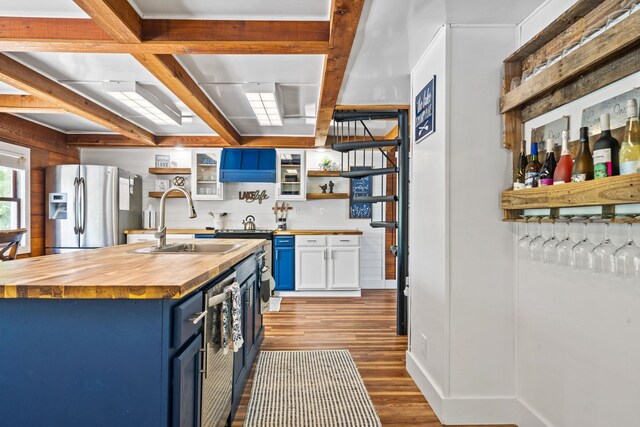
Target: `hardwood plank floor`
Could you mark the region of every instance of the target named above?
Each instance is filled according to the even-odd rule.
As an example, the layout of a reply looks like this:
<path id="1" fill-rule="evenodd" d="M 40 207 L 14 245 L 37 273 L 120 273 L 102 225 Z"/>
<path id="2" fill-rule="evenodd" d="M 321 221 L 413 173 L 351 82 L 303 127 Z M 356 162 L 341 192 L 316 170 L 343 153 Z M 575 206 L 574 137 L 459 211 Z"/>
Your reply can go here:
<path id="1" fill-rule="evenodd" d="M 383 425 L 388 426 L 400 426 L 404 425 L 432 427 L 442 427 L 435 414 L 405 369 L 405 352 L 407 348 L 407 337 L 395 335 L 395 290 L 364 290 L 362 298 L 283 298 L 280 312 L 264 315 L 265 338 L 262 351 L 348 349 L 355 361 Z M 245 391 L 233 425 L 239 427 L 243 424 L 252 385 L 251 378 Z"/>

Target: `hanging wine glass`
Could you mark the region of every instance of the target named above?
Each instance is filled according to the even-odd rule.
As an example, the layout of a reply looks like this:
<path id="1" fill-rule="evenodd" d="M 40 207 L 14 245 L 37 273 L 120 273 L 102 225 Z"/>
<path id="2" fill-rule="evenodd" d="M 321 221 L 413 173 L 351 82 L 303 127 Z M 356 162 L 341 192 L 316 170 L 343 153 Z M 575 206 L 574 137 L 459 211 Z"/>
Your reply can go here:
<path id="1" fill-rule="evenodd" d="M 604 236 L 602 242 L 593 249 L 592 256 L 591 266 L 594 271 L 600 273 L 606 273 L 615 274 L 615 254 L 617 247 L 612 241 L 609 236 L 609 223 L 605 222 Z"/>
<path id="2" fill-rule="evenodd" d="M 569 234 L 570 228 L 571 218 L 566 218 L 566 223 L 565 236 L 556 247 L 557 253 L 558 264 L 565 266 L 572 266 L 572 250 L 575 243 L 571 238 L 570 233 Z"/>
<path id="3" fill-rule="evenodd" d="M 542 246 L 544 242 L 544 238 L 542 234 L 541 218 L 538 218 L 538 233 L 536 237 L 532 239 L 529 245 L 529 253 L 531 261 L 538 261 L 538 262 L 542 261 Z"/>
<path id="4" fill-rule="evenodd" d="M 640 276 L 640 247 L 637 246 L 633 240 L 632 231 L 632 222 L 628 222 L 628 237 L 626 243 L 615 252 L 615 267 L 616 275 L 623 277 L 631 277 Z"/>
<path id="5" fill-rule="evenodd" d="M 556 246 L 560 243 L 555 234 L 555 220 L 552 223 L 552 229 L 550 238 L 545 241 L 542 246 L 543 258 L 543 262 L 547 264 L 557 264 L 557 257 Z"/>
<path id="6" fill-rule="evenodd" d="M 572 248 L 572 254 L 573 266 L 578 269 L 582 269 L 587 270 L 591 268 L 592 252 L 595 246 L 588 238 L 587 233 L 588 219 L 585 219 L 583 223 L 583 236 L 581 240 Z"/>
<path id="7" fill-rule="evenodd" d="M 528 253 L 530 241 L 533 240 L 533 236 L 530 235 L 529 230 L 529 217 L 524 217 L 525 221 L 525 233 L 518 241 L 518 254 L 519 258 L 523 259 L 529 257 L 529 253 Z"/>

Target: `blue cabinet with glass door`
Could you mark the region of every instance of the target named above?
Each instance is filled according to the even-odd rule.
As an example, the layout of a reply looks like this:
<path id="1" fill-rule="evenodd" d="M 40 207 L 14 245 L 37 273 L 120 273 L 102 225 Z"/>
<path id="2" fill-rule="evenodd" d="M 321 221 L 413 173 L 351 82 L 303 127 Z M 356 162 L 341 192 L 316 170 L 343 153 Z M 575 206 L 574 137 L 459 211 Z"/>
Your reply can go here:
<path id="1" fill-rule="evenodd" d="M 295 242 L 295 238 L 292 234 L 291 236 L 275 236 L 274 253 L 274 267 L 275 291 L 291 291 L 295 290 L 295 255 L 294 250 Z"/>

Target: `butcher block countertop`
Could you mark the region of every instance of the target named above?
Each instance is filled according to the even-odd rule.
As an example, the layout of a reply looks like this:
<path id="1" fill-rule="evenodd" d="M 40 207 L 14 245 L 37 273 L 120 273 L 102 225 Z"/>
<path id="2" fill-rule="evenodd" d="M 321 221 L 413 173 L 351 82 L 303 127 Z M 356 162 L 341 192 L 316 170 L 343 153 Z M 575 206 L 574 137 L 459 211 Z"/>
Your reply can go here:
<path id="1" fill-rule="evenodd" d="M 215 230 L 199 229 L 166 229 L 167 234 L 215 234 L 216 232 Z M 138 230 L 125 230 L 123 234 L 155 234 L 157 230 L 155 229 L 142 229 Z"/>
<path id="2" fill-rule="evenodd" d="M 274 235 L 361 235 L 364 233 L 359 230 L 298 230 L 293 229 L 289 230 L 280 230 L 274 231 Z"/>
<path id="3" fill-rule="evenodd" d="M 266 242 L 262 239 L 216 239 L 216 243 L 245 244 L 245 246 L 226 254 L 215 253 L 163 254 L 148 254 L 130 253 L 135 249 L 150 246 L 151 241 L 132 244 L 24 259 L 0 263 L 0 298 L 8 299 L 23 298 L 46 299 L 174 299 L 181 298 L 232 267 L 254 252 Z M 206 244 L 201 240 L 185 239 L 179 242 Z"/>

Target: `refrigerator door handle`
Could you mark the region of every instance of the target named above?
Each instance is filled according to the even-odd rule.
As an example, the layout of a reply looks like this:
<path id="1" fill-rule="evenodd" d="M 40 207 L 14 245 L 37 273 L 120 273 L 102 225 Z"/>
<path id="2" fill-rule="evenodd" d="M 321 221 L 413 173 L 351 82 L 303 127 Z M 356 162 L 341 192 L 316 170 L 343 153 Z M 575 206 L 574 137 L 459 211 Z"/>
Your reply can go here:
<path id="1" fill-rule="evenodd" d="M 74 232 L 76 235 L 79 234 L 79 227 L 78 223 L 79 211 L 79 180 L 76 176 L 76 178 L 74 178 Z"/>
<path id="2" fill-rule="evenodd" d="M 80 234 L 84 234 L 85 230 L 86 220 L 86 183 L 84 177 L 81 177 L 79 181 L 79 187 L 82 186 L 81 195 L 82 195 L 81 199 L 82 201 L 80 211 L 80 223 L 79 230 Z"/>

